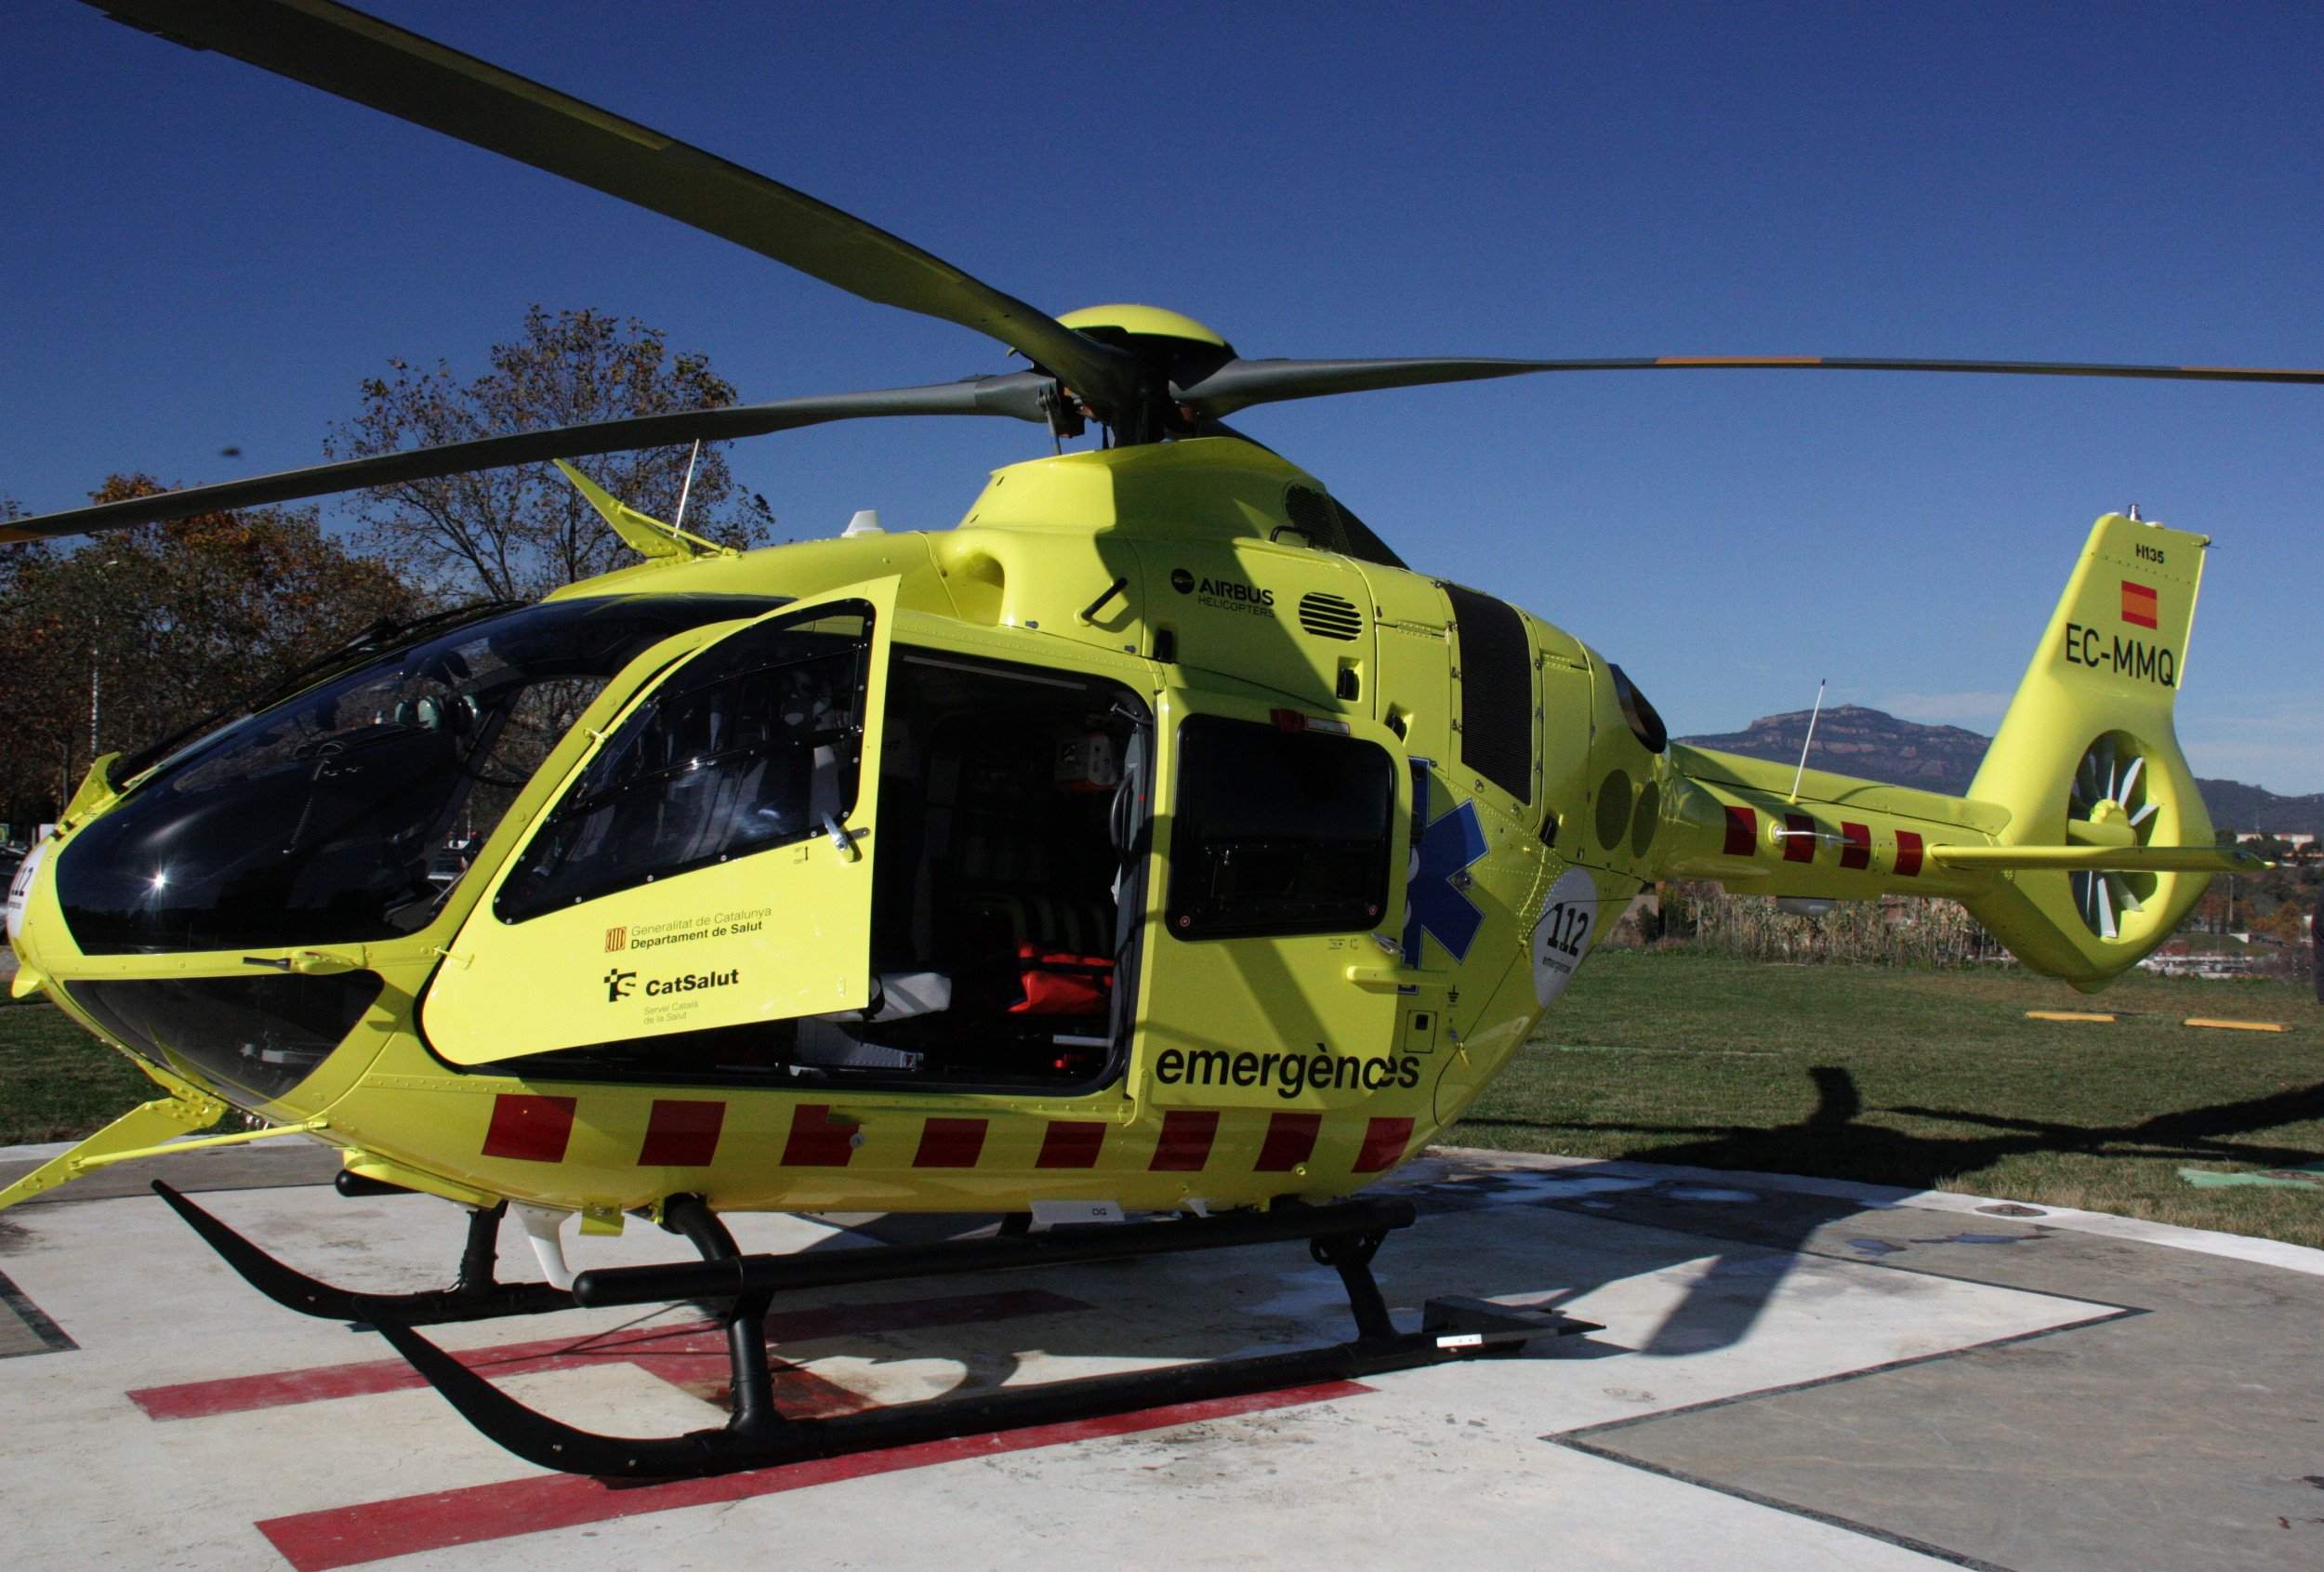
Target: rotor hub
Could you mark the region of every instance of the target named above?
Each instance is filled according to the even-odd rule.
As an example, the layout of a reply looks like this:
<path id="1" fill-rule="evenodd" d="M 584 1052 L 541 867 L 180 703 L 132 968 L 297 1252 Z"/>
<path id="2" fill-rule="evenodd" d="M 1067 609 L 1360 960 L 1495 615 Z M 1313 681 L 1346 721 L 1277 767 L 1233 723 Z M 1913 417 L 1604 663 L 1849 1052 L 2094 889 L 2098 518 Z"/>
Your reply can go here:
<path id="1" fill-rule="evenodd" d="M 1218 332 L 1194 318 L 1162 308 L 1128 303 L 1087 307 L 1057 318 L 1060 324 L 1090 339 L 1133 355 L 1143 372 L 1138 409 L 1101 413 L 1113 427 L 1116 443 L 1150 442 L 1165 435 L 1187 435 L 1198 428 L 1200 419 L 1178 406 L 1171 390 L 1195 386 L 1237 356 L 1234 349 Z"/>

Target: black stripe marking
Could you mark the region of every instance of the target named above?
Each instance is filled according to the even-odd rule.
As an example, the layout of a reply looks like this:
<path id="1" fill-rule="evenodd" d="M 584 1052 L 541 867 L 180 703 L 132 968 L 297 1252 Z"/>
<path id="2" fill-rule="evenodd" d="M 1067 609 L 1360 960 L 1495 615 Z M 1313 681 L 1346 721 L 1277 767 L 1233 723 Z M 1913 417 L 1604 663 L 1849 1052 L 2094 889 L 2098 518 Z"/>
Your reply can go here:
<path id="1" fill-rule="evenodd" d="M 4 1274 L 0 1274 L 0 1304 L 14 1314 L 45 1346 L 38 1350 L 19 1351 L 21 1354 L 78 1351 L 78 1346 Z"/>

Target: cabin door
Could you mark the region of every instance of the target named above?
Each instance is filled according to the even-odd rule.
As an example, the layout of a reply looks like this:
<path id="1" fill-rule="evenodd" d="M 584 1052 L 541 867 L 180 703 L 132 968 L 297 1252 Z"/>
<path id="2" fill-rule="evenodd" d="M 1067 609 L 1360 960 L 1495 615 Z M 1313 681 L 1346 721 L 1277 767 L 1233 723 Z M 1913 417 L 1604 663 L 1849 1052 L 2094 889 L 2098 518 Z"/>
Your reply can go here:
<path id="1" fill-rule="evenodd" d="M 421 1008 L 429 1047 L 456 1065 L 500 1062 L 525 1054 L 863 1008 L 869 996 L 870 915 L 882 722 L 895 591 L 891 578 L 783 608 L 705 645 L 640 690 L 591 747 L 456 937 Z"/>
<path id="2" fill-rule="evenodd" d="M 1397 968 L 1412 786 L 1394 734 L 1364 717 L 1315 715 L 1215 695 L 1171 694 L 1161 743 L 1163 788 L 1156 812 L 1158 925 L 1148 942 L 1137 1075 L 1157 1103 L 1309 1110 L 1353 1106 L 1394 1081 L 1398 1019 Z"/>

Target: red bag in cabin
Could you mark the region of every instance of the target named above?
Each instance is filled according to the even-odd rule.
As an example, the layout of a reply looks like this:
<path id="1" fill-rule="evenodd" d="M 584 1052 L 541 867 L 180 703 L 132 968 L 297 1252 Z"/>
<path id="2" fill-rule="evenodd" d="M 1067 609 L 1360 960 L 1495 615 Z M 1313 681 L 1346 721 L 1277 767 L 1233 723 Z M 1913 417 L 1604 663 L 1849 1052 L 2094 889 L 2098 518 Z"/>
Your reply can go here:
<path id="1" fill-rule="evenodd" d="M 1026 941 L 1017 945 L 1022 997 L 1008 1007 L 1008 1013 L 1025 1015 L 1083 1016 L 1104 1013 L 1108 1007 L 1114 964 L 1109 958 L 1058 953 L 1043 953 L 1037 945 Z"/>

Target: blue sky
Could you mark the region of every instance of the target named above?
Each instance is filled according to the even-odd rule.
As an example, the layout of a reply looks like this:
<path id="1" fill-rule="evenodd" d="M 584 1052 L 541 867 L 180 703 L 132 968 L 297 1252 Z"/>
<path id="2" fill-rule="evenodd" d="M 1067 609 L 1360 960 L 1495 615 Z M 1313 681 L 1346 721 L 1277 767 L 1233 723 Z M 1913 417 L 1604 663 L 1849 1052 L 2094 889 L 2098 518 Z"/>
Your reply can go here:
<path id="1" fill-rule="evenodd" d="M 1050 310 L 1128 298 L 1185 310 L 1255 355 L 1806 353 L 2324 366 L 2324 11 L 2311 6 L 1179 6 L 1168 7 L 378 3 L 380 14 L 801 187 Z M 1990 731 L 2095 515 L 2122 506 L 2215 537 L 2178 718 L 2195 768 L 2293 793 L 2324 790 L 2324 694 L 2317 682 L 2324 389 L 1709 372 L 1557 377 L 1347 398 L 1248 413 L 1239 424 L 1315 472 L 1420 567 L 1504 594 L 1622 661 L 1680 732 L 1724 731 L 1815 695 Z M 960 329 L 866 304 L 683 227 L 231 61 L 158 42 L 61 0 L 15 9 L 0 143 L 11 218 L 0 347 L 0 490 L 35 511 L 71 505 L 112 469 L 193 482 L 317 462 L 325 429 L 394 354 L 474 372 L 532 301 L 632 313 L 709 357 L 749 400 L 921 382 L 1007 368 L 997 348 Z M 891 529 L 955 523 L 989 468 L 1044 451 L 1039 432 L 986 421 L 828 428 L 736 445 L 733 465 L 800 536 L 877 506 Z"/>

